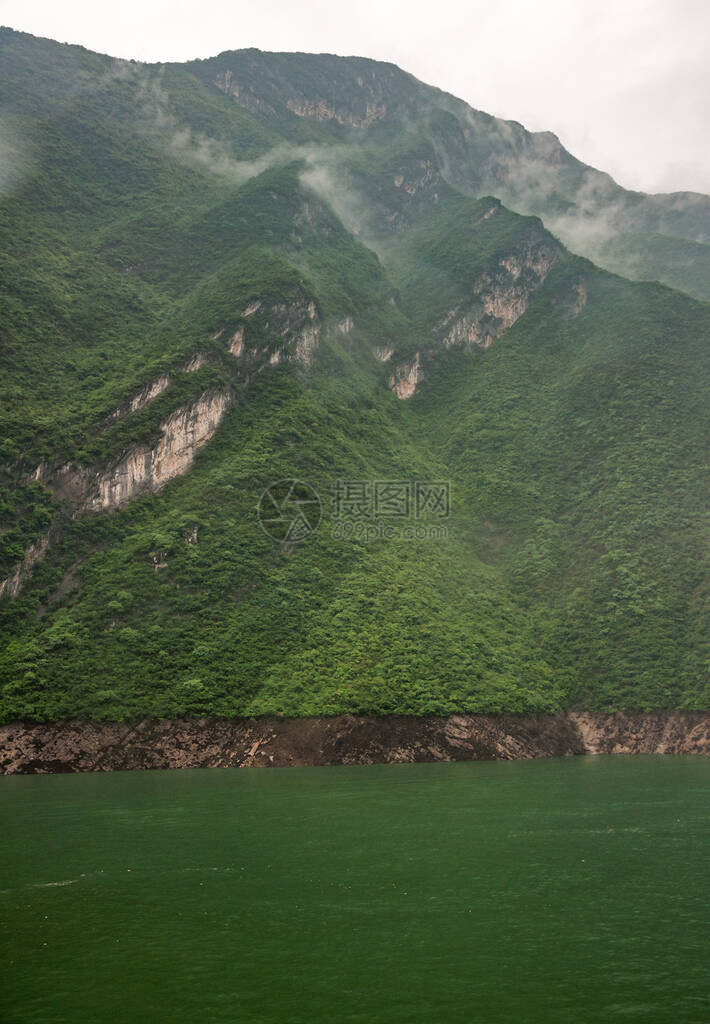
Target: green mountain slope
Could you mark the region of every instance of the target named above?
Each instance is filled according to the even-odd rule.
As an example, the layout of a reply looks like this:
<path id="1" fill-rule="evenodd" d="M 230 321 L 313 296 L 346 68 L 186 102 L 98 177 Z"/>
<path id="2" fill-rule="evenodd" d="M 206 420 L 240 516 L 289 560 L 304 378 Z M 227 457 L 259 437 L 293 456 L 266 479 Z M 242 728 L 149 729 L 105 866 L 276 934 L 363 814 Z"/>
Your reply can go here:
<path id="1" fill-rule="evenodd" d="M 240 52 L 186 65 L 145 67 L 3 30 L 0 34 L 3 160 L 0 197 L 0 600 L 2 719 L 195 714 L 307 714 L 707 707 L 709 688 L 708 446 L 710 306 L 660 284 L 629 282 L 571 254 L 546 228 L 591 172 L 543 139 L 473 111 L 393 67 L 365 60 Z M 646 255 L 644 267 L 703 295 L 706 242 L 683 235 L 683 210 L 618 193 L 603 201 L 626 204 L 640 249 L 607 243 L 610 261 Z M 516 214 L 499 201 L 524 192 L 523 155 L 533 153 L 557 179 L 557 200 L 539 191 L 535 217 Z M 274 504 L 270 484 L 295 478 L 317 492 L 321 505 Z"/>

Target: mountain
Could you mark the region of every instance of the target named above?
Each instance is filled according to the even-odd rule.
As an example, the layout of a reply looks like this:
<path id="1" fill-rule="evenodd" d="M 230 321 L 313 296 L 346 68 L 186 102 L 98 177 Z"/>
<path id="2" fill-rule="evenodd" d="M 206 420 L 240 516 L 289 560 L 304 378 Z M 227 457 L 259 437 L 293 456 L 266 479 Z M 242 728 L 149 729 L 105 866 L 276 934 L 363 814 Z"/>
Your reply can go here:
<path id="1" fill-rule="evenodd" d="M 319 137 L 303 131 L 303 120 L 316 121 L 333 137 L 346 143 L 350 127 L 361 131 L 353 143 L 359 152 L 343 155 L 342 168 L 350 172 L 348 186 L 357 188 L 362 157 L 362 129 L 366 129 L 368 153 L 377 153 L 382 187 L 392 193 L 389 174 L 398 175 L 418 166 L 431 193 L 446 184 L 469 196 L 496 195 L 517 213 L 538 215 L 569 248 L 611 270 L 636 279 L 655 279 L 710 300 L 710 198 L 697 194 L 648 195 L 620 188 L 610 176 L 582 163 L 567 152 L 552 132 L 529 133 L 520 124 L 492 117 L 439 90 L 426 86 L 395 66 L 364 59 L 302 54 L 265 54 L 254 50 L 228 53 L 186 66 L 208 86 L 220 88 L 244 108 L 279 126 L 286 137 L 302 141 Z M 394 217 L 383 228 L 401 227 L 402 211 L 393 214 L 390 194 L 385 216 Z M 364 203 L 371 201 L 371 175 L 362 187 Z M 384 225 L 370 221 L 368 226 L 373 233 Z M 363 219 L 351 210 L 356 226 Z"/>
<path id="2" fill-rule="evenodd" d="M 3 29 L 0 33 L 0 360 L 0 583 L 2 720 L 140 716 L 469 712 L 705 708 L 710 700 L 708 434 L 710 348 L 709 197 L 631 194 L 569 155 L 554 136 L 490 117 L 388 65 L 358 58 L 238 51 L 182 65 L 147 65 L 115 59 Z M 658 280 L 635 282 L 605 268 Z"/>

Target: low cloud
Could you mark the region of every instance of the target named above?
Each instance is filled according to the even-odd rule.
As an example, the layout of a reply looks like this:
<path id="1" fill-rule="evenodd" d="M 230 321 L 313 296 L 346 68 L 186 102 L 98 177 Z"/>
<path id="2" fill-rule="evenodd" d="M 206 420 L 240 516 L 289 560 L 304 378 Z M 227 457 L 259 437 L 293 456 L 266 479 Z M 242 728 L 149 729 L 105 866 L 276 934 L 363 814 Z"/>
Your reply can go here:
<path id="1" fill-rule="evenodd" d="M 31 175 L 36 164 L 33 144 L 30 133 L 15 115 L 0 111 L 0 199 L 10 195 L 17 191 Z"/>

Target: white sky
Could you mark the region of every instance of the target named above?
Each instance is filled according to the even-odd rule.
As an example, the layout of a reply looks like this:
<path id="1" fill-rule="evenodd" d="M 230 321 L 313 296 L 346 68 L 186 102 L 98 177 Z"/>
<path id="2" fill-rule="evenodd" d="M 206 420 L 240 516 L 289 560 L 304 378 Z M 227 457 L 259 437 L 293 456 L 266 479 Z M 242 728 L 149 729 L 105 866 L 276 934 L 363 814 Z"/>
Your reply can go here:
<path id="1" fill-rule="evenodd" d="M 569 150 L 583 160 L 611 173 L 623 186 L 651 191 L 692 190 L 710 192 L 710 2 L 706 0 L 426 0 L 347 0 L 342 7 L 333 0 L 199 0 L 119 0 L 118 4 L 91 0 L 0 0 L 0 24 L 118 56 L 153 61 L 184 60 L 244 47 L 353 54 L 393 61 L 427 82 L 454 93 L 479 109 L 519 121 L 532 130 L 553 130 Z"/>

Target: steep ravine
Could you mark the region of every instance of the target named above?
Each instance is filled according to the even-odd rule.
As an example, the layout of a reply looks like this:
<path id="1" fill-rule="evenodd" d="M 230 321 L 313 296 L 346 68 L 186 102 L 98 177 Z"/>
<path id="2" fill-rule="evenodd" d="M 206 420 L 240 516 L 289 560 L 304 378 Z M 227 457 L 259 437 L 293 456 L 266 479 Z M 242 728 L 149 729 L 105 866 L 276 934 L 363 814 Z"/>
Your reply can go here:
<path id="1" fill-rule="evenodd" d="M 0 773 L 13 774 L 208 767 L 357 765 L 390 763 L 517 759 L 584 754 L 710 754 L 710 712 L 600 713 L 573 712 L 556 715 L 453 715 L 445 718 L 400 716 L 376 717 L 347 716 L 303 719 L 207 719 L 145 720 L 128 724 L 70 721 L 43 724 L 18 722 L 0 726 Z"/>

